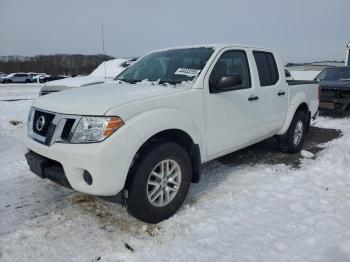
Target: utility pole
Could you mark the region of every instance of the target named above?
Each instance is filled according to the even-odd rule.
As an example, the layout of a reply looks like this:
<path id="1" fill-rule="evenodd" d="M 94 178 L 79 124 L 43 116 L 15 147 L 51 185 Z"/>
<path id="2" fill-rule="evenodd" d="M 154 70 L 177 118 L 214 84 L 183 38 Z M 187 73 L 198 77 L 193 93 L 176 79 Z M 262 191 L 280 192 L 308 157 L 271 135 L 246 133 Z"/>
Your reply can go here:
<path id="1" fill-rule="evenodd" d="M 345 62 L 345 66 L 350 66 L 350 41 L 346 47 L 346 55 Z"/>

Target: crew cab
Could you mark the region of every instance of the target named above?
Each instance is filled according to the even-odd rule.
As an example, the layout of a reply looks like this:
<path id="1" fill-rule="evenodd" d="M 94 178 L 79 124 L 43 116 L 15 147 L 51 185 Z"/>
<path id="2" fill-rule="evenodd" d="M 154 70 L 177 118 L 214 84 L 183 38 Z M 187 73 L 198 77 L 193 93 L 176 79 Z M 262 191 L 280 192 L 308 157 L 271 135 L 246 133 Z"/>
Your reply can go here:
<path id="1" fill-rule="evenodd" d="M 114 82 L 73 89 L 39 97 L 31 106 L 24 138 L 24 142 L 27 149 L 26 158 L 32 172 L 42 178 L 47 178 L 62 185 L 85 193 L 102 196 L 114 196 L 121 192 L 124 205 L 129 213 L 146 223 L 156 223 L 168 218 L 177 211 L 185 199 L 191 183 L 200 181 L 200 167 L 203 163 L 269 138 L 276 137 L 278 147 L 285 152 L 294 153 L 300 151 L 312 117 L 316 116 L 319 101 L 317 84 L 310 82 L 293 82 L 287 83 L 283 67 L 275 53 L 268 49 L 232 45 L 209 45 L 166 49 L 150 53 L 141 58 L 119 75 Z"/>

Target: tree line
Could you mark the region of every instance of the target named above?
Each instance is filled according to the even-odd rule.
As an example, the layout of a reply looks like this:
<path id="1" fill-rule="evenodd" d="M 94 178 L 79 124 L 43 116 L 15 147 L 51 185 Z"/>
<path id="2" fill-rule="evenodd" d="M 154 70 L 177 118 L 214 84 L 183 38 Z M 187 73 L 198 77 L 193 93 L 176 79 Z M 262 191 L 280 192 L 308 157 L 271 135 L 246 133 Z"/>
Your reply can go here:
<path id="1" fill-rule="evenodd" d="M 104 61 L 110 60 L 114 58 L 107 55 L 99 54 L 93 55 L 71 54 L 56 54 L 54 55 L 38 55 L 33 57 L 15 56 L 0 56 L 0 72 L 3 72 L 7 74 L 11 73 L 20 72 L 29 72 L 46 73 L 52 75 L 79 75 L 88 74 L 92 72 L 96 67 Z"/>

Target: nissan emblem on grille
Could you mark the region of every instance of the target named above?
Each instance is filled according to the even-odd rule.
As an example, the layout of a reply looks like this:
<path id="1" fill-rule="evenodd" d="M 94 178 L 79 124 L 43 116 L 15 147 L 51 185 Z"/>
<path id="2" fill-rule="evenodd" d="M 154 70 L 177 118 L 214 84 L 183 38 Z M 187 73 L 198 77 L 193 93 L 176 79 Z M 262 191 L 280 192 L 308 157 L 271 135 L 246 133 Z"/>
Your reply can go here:
<path id="1" fill-rule="evenodd" d="M 41 116 L 37 119 L 36 124 L 36 128 L 38 131 L 42 131 L 45 125 L 45 117 L 43 116 Z"/>

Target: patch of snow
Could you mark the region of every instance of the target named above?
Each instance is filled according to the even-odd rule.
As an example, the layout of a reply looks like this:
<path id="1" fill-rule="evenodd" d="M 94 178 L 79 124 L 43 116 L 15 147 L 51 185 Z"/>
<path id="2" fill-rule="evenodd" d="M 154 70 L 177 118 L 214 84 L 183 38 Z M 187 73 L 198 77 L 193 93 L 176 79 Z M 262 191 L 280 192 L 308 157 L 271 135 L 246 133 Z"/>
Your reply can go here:
<path id="1" fill-rule="evenodd" d="M 83 76 L 71 77 L 63 79 L 52 81 L 45 83 L 44 87 L 62 87 L 73 88 L 102 83 L 108 80 L 113 79 L 126 69 L 120 65 L 127 61 L 127 59 L 113 59 L 108 61 L 102 62 L 92 73 L 87 76 Z"/>
<path id="2" fill-rule="evenodd" d="M 90 76 L 83 76 L 71 77 L 58 80 L 56 80 L 45 83 L 44 87 L 64 87 L 71 88 L 78 87 L 95 84 L 101 83 L 105 82 L 106 78 L 97 76 L 92 76 L 88 75 Z"/>
<path id="3" fill-rule="evenodd" d="M 127 59 L 111 59 L 113 60 L 106 61 L 101 63 L 90 75 L 91 76 L 96 77 L 100 77 L 104 78 L 105 76 L 105 71 L 106 73 L 106 78 L 114 78 L 120 74 L 121 72 L 125 70 L 125 68 L 121 66 L 121 65 L 127 61 Z"/>
<path id="4" fill-rule="evenodd" d="M 307 158 L 313 158 L 314 156 L 314 154 L 310 152 L 305 150 L 301 150 L 300 154 L 301 154 L 302 157 Z"/>
<path id="5" fill-rule="evenodd" d="M 183 81 L 179 83 L 173 84 L 168 83 L 160 84 L 159 85 L 160 80 L 156 81 L 143 80 L 134 84 L 131 85 L 138 86 L 143 86 L 147 87 L 154 86 L 161 86 L 172 87 L 176 88 L 189 89 L 192 87 L 195 80 L 196 79 L 189 81 Z M 120 82 L 123 83 L 122 79 Z"/>

